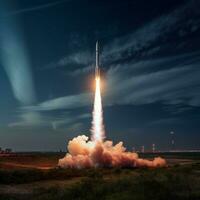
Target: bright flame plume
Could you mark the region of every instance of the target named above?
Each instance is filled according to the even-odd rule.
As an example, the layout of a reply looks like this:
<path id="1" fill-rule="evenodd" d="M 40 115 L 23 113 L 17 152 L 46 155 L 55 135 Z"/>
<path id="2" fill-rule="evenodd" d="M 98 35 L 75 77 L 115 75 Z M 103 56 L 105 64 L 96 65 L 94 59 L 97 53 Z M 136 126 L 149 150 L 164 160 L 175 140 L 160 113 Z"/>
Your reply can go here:
<path id="1" fill-rule="evenodd" d="M 93 114 L 92 127 L 91 131 L 92 135 L 92 140 L 96 142 L 99 141 L 99 142 L 103 141 L 103 140 L 105 136 L 105 132 L 103 122 L 103 111 L 102 107 L 101 92 L 101 83 L 100 76 L 98 75 L 96 75 L 95 80 L 96 85 L 95 86 L 95 96 L 94 103 Z"/>

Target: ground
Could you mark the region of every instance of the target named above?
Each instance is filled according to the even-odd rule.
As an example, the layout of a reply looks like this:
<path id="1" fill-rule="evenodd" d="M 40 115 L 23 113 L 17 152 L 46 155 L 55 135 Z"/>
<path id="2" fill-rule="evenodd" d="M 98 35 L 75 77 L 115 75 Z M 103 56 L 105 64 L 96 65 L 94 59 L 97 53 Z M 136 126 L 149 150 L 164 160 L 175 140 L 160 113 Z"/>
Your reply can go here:
<path id="1" fill-rule="evenodd" d="M 158 155 L 167 158 L 168 166 L 164 168 L 152 169 L 122 169 L 118 168 L 106 169 L 82 169 L 78 170 L 72 169 L 61 169 L 57 168 L 58 159 L 63 157 L 64 153 L 28 153 L 0 157 L 0 199 L 5 200 L 17 200 L 21 199 L 38 200 L 43 200 L 77 199 L 81 200 L 84 199 L 89 200 L 98 199 L 113 200 L 130 200 L 135 199 L 139 200 L 152 199 L 163 199 L 161 200 L 174 199 L 179 200 L 200 199 L 200 153 L 164 153 L 152 154 L 148 153 L 139 155 L 149 159 Z"/>

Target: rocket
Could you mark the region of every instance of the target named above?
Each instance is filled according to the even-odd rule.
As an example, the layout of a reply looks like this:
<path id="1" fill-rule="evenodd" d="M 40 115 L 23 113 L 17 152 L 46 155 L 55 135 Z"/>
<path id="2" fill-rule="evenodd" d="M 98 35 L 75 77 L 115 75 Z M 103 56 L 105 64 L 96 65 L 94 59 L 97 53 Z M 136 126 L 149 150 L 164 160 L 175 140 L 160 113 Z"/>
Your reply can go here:
<path id="1" fill-rule="evenodd" d="M 98 40 L 96 43 L 96 62 L 95 71 L 95 75 L 96 77 L 100 76 L 99 62 L 99 49 Z"/>

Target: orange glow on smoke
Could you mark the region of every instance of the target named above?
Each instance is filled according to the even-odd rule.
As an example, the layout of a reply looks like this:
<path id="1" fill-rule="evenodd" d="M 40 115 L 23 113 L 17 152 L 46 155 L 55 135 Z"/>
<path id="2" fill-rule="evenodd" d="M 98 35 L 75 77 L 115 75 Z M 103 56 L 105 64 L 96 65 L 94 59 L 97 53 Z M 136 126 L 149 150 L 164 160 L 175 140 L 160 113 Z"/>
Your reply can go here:
<path id="1" fill-rule="evenodd" d="M 93 113 L 92 128 L 91 130 L 92 134 L 92 138 L 94 142 L 100 141 L 100 142 L 104 139 L 105 135 L 105 132 L 103 122 L 103 112 L 102 108 L 101 91 L 101 80 L 99 75 L 98 74 L 95 78 L 95 84 L 96 82 L 95 89 L 95 95 L 94 104 Z"/>

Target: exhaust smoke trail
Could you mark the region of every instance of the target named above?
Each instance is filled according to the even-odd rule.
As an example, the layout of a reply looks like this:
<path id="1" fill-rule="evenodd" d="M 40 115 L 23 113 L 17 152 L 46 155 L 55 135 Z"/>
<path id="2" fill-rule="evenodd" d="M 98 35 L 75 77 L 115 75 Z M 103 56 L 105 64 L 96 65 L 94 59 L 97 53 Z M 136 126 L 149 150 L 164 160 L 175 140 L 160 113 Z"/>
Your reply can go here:
<path id="1" fill-rule="evenodd" d="M 96 75 L 95 79 L 96 83 L 95 92 L 94 106 L 93 110 L 93 114 L 92 129 L 91 128 L 92 136 L 92 140 L 98 142 L 96 141 L 102 142 L 105 136 L 105 132 L 103 122 L 103 111 L 102 107 L 101 92 L 101 83 L 100 76 L 98 75 Z"/>

